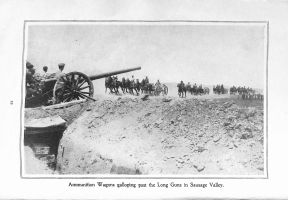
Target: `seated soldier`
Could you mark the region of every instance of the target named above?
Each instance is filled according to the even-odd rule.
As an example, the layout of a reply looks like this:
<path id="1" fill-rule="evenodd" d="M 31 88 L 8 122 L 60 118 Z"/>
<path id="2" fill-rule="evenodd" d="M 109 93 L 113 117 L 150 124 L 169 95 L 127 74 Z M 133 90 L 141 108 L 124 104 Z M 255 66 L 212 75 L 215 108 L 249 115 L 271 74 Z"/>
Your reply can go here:
<path id="1" fill-rule="evenodd" d="M 63 99 L 63 95 L 64 83 L 63 77 L 65 76 L 65 73 L 62 72 L 64 69 L 65 64 L 63 63 L 59 63 L 61 64 L 58 64 L 59 71 L 56 74 L 55 79 L 56 77 L 56 81 L 53 91 L 53 95 L 54 99 L 53 100 L 54 104 L 60 103 Z"/>

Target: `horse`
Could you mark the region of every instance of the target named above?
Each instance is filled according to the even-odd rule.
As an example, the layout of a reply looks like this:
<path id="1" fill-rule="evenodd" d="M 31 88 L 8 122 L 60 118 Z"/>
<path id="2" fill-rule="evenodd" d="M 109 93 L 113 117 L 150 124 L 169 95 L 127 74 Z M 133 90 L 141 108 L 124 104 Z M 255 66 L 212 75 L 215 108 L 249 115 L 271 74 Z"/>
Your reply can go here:
<path id="1" fill-rule="evenodd" d="M 140 81 L 140 87 L 141 93 L 142 95 L 145 91 L 147 94 L 147 92 L 146 88 L 147 90 L 146 83 L 145 79 L 142 79 L 141 83 Z"/>
<path id="2" fill-rule="evenodd" d="M 202 86 L 199 86 L 197 89 L 197 94 L 201 95 L 204 94 L 204 88 L 203 90 Z"/>
<path id="3" fill-rule="evenodd" d="M 125 87 L 123 88 L 125 88 L 127 93 L 131 92 L 130 91 L 129 88 L 130 86 L 130 82 L 131 82 L 128 77 L 125 82 Z"/>
<path id="4" fill-rule="evenodd" d="M 228 92 L 229 91 L 225 88 L 224 88 L 223 84 L 221 85 L 217 85 L 215 86 L 217 87 L 213 86 L 213 93 L 216 94 L 220 95 L 221 94 L 227 94 Z"/>
<path id="5" fill-rule="evenodd" d="M 230 94 L 233 95 L 237 93 L 237 88 L 234 86 L 233 85 L 230 89 Z"/>
<path id="6" fill-rule="evenodd" d="M 121 82 L 120 83 L 120 87 L 123 93 L 124 95 L 126 91 L 126 81 L 124 77 L 123 77 Z"/>
<path id="7" fill-rule="evenodd" d="M 188 93 L 189 91 L 192 96 L 192 88 L 190 84 L 187 84 L 186 89 L 186 90 Z"/>
<path id="8" fill-rule="evenodd" d="M 209 94 L 210 93 L 210 89 L 208 87 L 204 87 L 204 94 Z"/>
<path id="9" fill-rule="evenodd" d="M 117 80 L 117 78 L 115 78 L 114 80 L 113 78 L 112 85 L 113 89 L 114 87 L 115 94 L 119 94 L 119 88 L 121 84 L 121 82 Z"/>
<path id="10" fill-rule="evenodd" d="M 137 95 L 140 93 L 141 85 L 138 78 L 137 80 L 136 78 L 135 88 L 137 92 Z"/>
<path id="11" fill-rule="evenodd" d="M 113 78 L 110 76 L 109 76 L 105 78 L 105 93 L 107 92 L 107 88 L 109 88 L 111 94 L 112 93 L 119 94 L 119 88 L 121 84 L 120 81 L 117 80 L 117 78 Z"/>
<path id="12" fill-rule="evenodd" d="M 136 93 L 138 95 L 139 95 L 137 87 L 137 85 L 134 81 L 130 81 L 129 88 L 128 86 L 129 92 L 130 94 L 134 95 L 134 89 Z"/>
<path id="13" fill-rule="evenodd" d="M 110 86 L 112 86 L 112 81 L 113 81 L 111 76 L 109 76 L 105 78 L 105 94 L 107 92 L 107 88 L 109 88 L 111 94 L 112 93 L 113 93 L 112 89 L 114 89 Z"/>
<path id="14" fill-rule="evenodd" d="M 178 84 L 177 85 L 178 89 L 178 93 L 179 97 L 182 97 L 183 99 L 185 93 L 185 97 L 186 99 L 186 94 L 187 90 L 184 83 L 180 83 Z"/>
<path id="15" fill-rule="evenodd" d="M 154 84 L 153 83 L 149 83 L 147 84 L 148 88 L 148 93 L 152 95 L 155 95 L 155 89 L 156 89 Z"/>
<path id="16" fill-rule="evenodd" d="M 197 85 L 195 83 L 192 88 L 191 86 L 191 92 L 190 90 L 191 94 L 192 96 L 193 94 L 196 95 L 197 93 Z"/>
<path id="17" fill-rule="evenodd" d="M 168 87 L 164 84 L 159 84 L 155 85 L 155 95 L 158 96 L 161 94 L 163 95 L 163 96 L 168 94 Z"/>

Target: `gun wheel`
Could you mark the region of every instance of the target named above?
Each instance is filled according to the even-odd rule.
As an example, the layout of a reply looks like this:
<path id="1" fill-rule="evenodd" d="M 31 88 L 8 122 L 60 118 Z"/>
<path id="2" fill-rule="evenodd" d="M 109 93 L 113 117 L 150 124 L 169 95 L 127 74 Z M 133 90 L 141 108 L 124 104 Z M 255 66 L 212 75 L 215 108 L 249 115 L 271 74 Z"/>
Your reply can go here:
<path id="1" fill-rule="evenodd" d="M 90 97 L 93 97 L 94 93 L 94 89 L 93 84 L 88 76 L 80 72 L 71 72 L 67 74 L 61 79 L 65 82 L 64 83 L 62 98 L 61 102 L 69 102 L 75 100 L 86 99 Z"/>

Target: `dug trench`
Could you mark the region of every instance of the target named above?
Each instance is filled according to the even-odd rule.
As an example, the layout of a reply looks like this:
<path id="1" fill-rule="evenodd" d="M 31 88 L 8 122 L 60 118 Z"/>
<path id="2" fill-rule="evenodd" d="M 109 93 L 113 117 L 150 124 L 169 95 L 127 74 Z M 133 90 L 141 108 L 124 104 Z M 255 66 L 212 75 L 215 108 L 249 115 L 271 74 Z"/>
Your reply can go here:
<path id="1" fill-rule="evenodd" d="M 263 101 L 257 100 L 244 100 L 227 96 L 205 96 L 197 98 L 157 97 L 144 98 L 132 96 L 110 96 L 98 97 L 96 102 L 91 102 L 84 107 L 80 115 L 65 130 L 59 143 L 56 170 L 60 174 L 132 174 L 157 175 L 161 174 L 218 175 L 264 175 L 264 128 Z"/>
<path id="2" fill-rule="evenodd" d="M 25 126 L 24 133 L 24 158 L 25 174 L 57 174 L 57 161 L 59 142 L 63 135 L 63 133 L 66 129 L 85 109 L 88 104 L 84 102 L 80 102 L 77 104 L 73 104 L 62 107 L 48 108 L 43 107 L 33 108 L 26 108 L 25 111 L 24 124 L 27 125 L 31 125 L 28 128 Z M 47 126 L 47 121 L 55 121 L 55 118 L 64 122 L 59 126 Z M 32 127 L 36 124 L 41 127 Z"/>
<path id="3" fill-rule="evenodd" d="M 57 131 L 49 132 L 42 134 L 33 134 L 31 135 L 27 134 L 24 138 L 25 153 L 26 163 L 26 171 L 29 175 L 29 173 L 36 174 L 41 173 L 45 173 L 45 171 L 48 173 L 54 173 L 56 169 L 56 161 L 57 159 L 59 142 L 62 137 L 64 130 L 60 130 L 62 131 Z"/>

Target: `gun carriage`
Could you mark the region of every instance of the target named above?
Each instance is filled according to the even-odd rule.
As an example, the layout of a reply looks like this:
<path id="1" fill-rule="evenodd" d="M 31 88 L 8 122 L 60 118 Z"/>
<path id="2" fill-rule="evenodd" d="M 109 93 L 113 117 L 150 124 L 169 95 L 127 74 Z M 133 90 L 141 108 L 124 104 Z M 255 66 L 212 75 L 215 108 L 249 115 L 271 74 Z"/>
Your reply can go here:
<path id="1" fill-rule="evenodd" d="M 92 81 L 95 80 L 111 76 L 129 72 L 142 69 L 140 67 L 134 67 L 136 68 L 131 68 L 120 70 L 104 73 L 96 75 L 88 76 L 86 74 L 79 72 L 71 72 L 67 74 L 61 78 L 64 83 L 63 90 L 63 95 L 62 102 L 69 102 L 74 100 L 87 99 L 93 99 L 94 89 Z M 25 97 L 25 107 L 27 108 L 49 105 L 52 100 L 53 96 L 53 92 L 54 86 L 57 80 L 55 78 L 51 78 L 45 80 L 41 82 L 41 92 L 31 97 Z"/>

